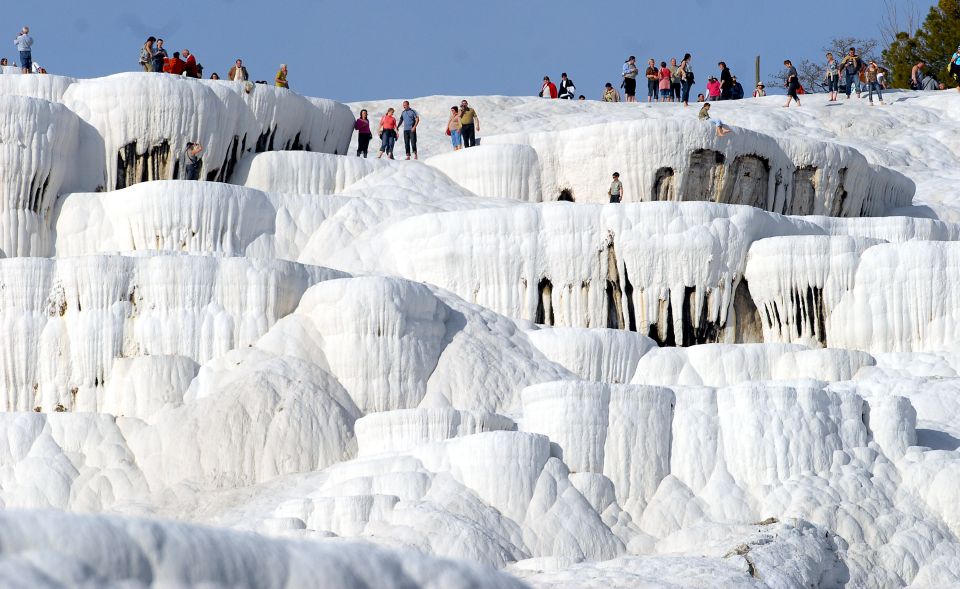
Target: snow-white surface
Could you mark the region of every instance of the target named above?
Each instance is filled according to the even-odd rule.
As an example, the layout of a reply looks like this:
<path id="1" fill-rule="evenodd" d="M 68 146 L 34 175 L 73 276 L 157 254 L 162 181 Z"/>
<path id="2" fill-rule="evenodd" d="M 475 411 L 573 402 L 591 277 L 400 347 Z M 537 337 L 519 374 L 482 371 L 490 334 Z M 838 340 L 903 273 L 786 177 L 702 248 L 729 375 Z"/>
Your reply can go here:
<path id="1" fill-rule="evenodd" d="M 454 153 L 443 131 L 454 96 L 411 99 L 421 116 L 419 162 L 353 158 L 352 112 L 368 107 L 374 124 L 393 100 L 344 105 L 280 89 L 137 73 L 87 81 L 51 76 L 0 76 L 0 326 L 6 343 L 0 358 L 0 586 L 139 585 L 429 587 L 945 587 L 960 584 L 960 178 L 960 95 L 894 92 L 884 108 L 808 95 L 802 109 L 781 109 L 781 98 L 715 103 L 713 114 L 735 130 L 724 139 L 680 105 L 570 103 L 513 97 L 468 97 L 481 119 L 480 147 Z M 201 182 L 180 181 L 187 141 L 205 145 Z M 626 202 L 603 205 L 611 172 L 622 172 Z M 553 203 L 566 188 L 576 202 Z"/>

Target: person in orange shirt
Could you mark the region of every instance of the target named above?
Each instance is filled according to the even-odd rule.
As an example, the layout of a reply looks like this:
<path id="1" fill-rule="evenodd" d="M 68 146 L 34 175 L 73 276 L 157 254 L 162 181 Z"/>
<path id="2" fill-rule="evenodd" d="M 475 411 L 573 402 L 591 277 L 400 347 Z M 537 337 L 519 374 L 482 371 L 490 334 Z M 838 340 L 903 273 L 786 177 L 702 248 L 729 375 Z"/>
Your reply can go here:
<path id="1" fill-rule="evenodd" d="M 186 70 L 187 66 L 186 62 L 181 58 L 179 52 L 174 52 L 173 57 L 170 59 L 168 61 L 170 65 L 169 73 L 179 76 L 183 74 Z"/>
<path id="2" fill-rule="evenodd" d="M 379 134 L 381 141 L 381 148 L 378 155 L 378 160 L 386 153 L 390 159 L 394 159 L 393 153 L 397 137 L 397 122 L 393 114 L 396 110 L 390 107 L 381 119 L 379 127 Z"/>

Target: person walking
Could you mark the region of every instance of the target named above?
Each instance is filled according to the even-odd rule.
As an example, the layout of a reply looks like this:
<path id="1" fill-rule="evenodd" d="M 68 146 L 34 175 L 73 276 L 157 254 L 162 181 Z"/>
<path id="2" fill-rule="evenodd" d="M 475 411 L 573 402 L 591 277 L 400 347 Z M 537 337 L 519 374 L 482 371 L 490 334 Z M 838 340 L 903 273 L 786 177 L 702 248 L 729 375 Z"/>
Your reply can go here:
<path id="1" fill-rule="evenodd" d="M 783 65 L 787 68 L 785 74 L 787 93 L 788 97 L 787 101 L 784 107 L 789 108 L 792 101 L 796 101 L 798 107 L 801 106 L 798 93 L 800 85 L 797 71 L 790 60 L 785 60 Z"/>
<path id="2" fill-rule="evenodd" d="M 549 76 L 544 76 L 542 85 L 538 95 L 542 98 L 556 99 L 558 95 L 557 88 L 555 84 L 551 82 Z"/>
<path id="3" fill-rule="evenodd" d="M 237 59 L 234 66 L 229 69 L 228 76 L 228 80 L 240 82 L 245 82 L 249 80 L 248 72 L 241 59 Z"/>
<path id="4" fill-rule="evenodd" d="M 682 81 L 680 71 L 680 67 L 677 63 L 676 58 L 671 58 L 669 67 L 671 72 L 671 95 L 674 101 L 678 102 L 681 100 L 682 86 Z"/>
<path id="5" fill-rule="evenodd" d="M 711 103 L 706 103 L 702 106 L 697 118 L 701 121 L 712 121 L 712 123 L 716 129 L 716 135 L 719 137 L 723 137 L 733 131 L 720 120 L 712 120 L 709 113 L 711 108 Z"/>
<path id="6" fill-rule="evenodd" d="M 160 73 L 164 72 L 164 65 L 168 57 L 168 53 L 164 47 L 164 40 L 159 38 L 156 41 L 156 47 L 153 52 L 152 61 L 153 72 Z"/>
<path id="7" fill-rule="evenodd" d="M 667 66 L 666 62 L 662 60 L 659 72 L 658 71 L 659 78 L 658 91 L 659 89 L 660 102 L 672 102 L 672 72 Z"/>
<path id="8" fill-rule="evenodd" d="M 840 69 L 844 72 L 846 87 L 846 99 L 850 99 L 855 83 L 856 87 L 857 98 L 861 97 L 861 89 L 859 81 L 859 77 L 863 66 L 863 62 L 857 54 L 855 47 L 850 47 L 848 53 L 840 63 Z"/>
<path id="9" fill-rule="evenodd" d="M 879 77 L 879 67 L 875 61 L 870 61 L 869 65 L 866 69 L 865 73 L 865 77 L 868 89 L 869 102 L 872 107 L 874 103 L 873 98 L 874 91 L 876 91 L 880 104 L 884 105 Z"/>
<path id="10" fill-rule="evenodd" d="M 923 76 L 923 71 L 925 67 L 925 62 L 921 60 L 912 67 L 910 79 L 910 90 L 920 90 L 921 88 Z"/>
<path id="11" fill-rule="evenodd" d="M 685 106 L 689 106 L 689 100 L 690 92 L 696 82 L 691 63 L 692 59 L 692 55 L 686 52 L 678 70 L 682 72 L 681 83 L 681 100 Z"/>
<path id="12" fill-rule="evenodd" d="M 462 147 L 462 138 L 461 131 L 462 125 L 460 121 L 460 114 L 459 109 L 456 105 L 451 108 L 451 114 L 448 120 L 446 133 L 450 138 L 454 151 L 459 151 Z"/>
<path id="13" fill-rule="evenodd" d="M 391 107 L 381 119 L 378 130 L 381 141 L 381 147 L 378 156 L 378 160 L 386 153 L 389 159 L 394 159 L 394 149 L 397 138 L 397 122 L 393 115 L 396 110 Z"/>
<path id="14" fill-rule="evenodd" d="M 14 41 L 14 43 L 19 53 L 21 71 L 25 74 L 31 74 L 33 62 L 32 57 L 32 46 L 34 42 L 33 38 L 29 34 L 30 30 L 28 26 L 23 26 Z"/>
<path id="15" fill-rule="evenodd" d="M 620 102 L 621 100 L 620 95 L 609 81 L 605 86 L 605 90 L 602 96 L 602 102 Z"/>
<path id="16" fill-rule="evenodd" d="M 478 115 L 474 109 L 469 106 L 467 100 L 462 100 L 460 106 L 460 111 L 461 131 L 464 148 L 474 147 L 476 144 L 476 139 L 475 134 L 480 132 L 480 123 Z"/>
<path id="17" fill-rule="evenodd" d="M 827 86 L 827 90 L 830 95 L 829 102 L 837 101 L 839 91 L 840 75 L 840 70 L 839 65 L 831 52 L 826 53 L 827 63 L 825 73 L 825 79 Z"/>
<path id="18" fill-rule="evenodd" d="M 372 138 L 372 134 L 368 117 L 368 113 L 367 109 L 362 109 L 357 120 L 355 122 L 354 128 L 358 133 L 358 143 L 357 156 L 367 158 L 368 154 L 369 144 Z"/>
<path id="19" fill-rule="evenodd" d="M 721 94 L 721 85 L 719 80 L 715 76 L 710 76 L 706 85 L 707 91 L 707 101 L 715 101 L 720 100 Z"/>
<path id="20" fill-rule="evenodd" d="M 203 150 L 201 143 L 187 142 L 184 154 L 184 179 L 191 181 L 199 180 L 202 161 L 200 154 Z"/>
<path id="21" fill-rule="evenodd" d="M 655 59 L 649 59 L 645 74 L 647 80 L 648 98 L 648 102 L 656 102 L 659 97 L 659 70 L 657 69 Z"/>
<path id="22" fill-rule="evenodd" d="M 720 100 L 730 100 L 732 95 L 733 81 L 731 73 L 725 62 L 722 61 L 717 64 L 721 71 L 720 78 Z"/>
<path id="23" fill-rule="evenodd" d="M 636 57 L 631 55 L 624 64 L 622 73 L 623 81 L 621 86 L 624 90 L 626 98 L 626 102 L 636 102 L 636 79 L 639 73 L 636 64 Z"/>
<path id="24" fill-rule="evenodd" d="M 406 159 L 410 161 L 411 155 L 411 146 L 414 160 L 418 159 L 417 144 L 417 130 L 420 120 L 419 113 L 410 107 L 410 102 L 406 100 L 402 102 L 403 109 L 399 116 L 399 122 L 403 128 L 403 136 L 406 155 Z"/>
<path id="25" fill-rule="evenodd" d="M 765 97 L 766 93 L 764 84 L 762 82 L 758 83 L 753 95 L 754 98 Z"/>
<path id="26" fill-rule="evenodd" d="M 612 176 L 613 179 L 610 187 L 608 190 L 609 203 L 621 203 L 623 195 L 623 185 L 619 179 L 620 175 L 619 172 L 614 172 Z"/>
<path id="27" fill-rule="evenodd" d="M 559 98 L 562 99 L 572 100 L 574 98 L 576 90 L 575 86 L 572 80 L 568 78 L 567 73 L 561 73 L 561 80 L 559 88 Z"/>
<path id="28" fill-rule="evenodd" d="M 275 85 L 276 87 L 289 89 L 289 85 L 287 79 L 288 68 L 286 64 L 281 64 L 279 69 L 275 77 Z"/>

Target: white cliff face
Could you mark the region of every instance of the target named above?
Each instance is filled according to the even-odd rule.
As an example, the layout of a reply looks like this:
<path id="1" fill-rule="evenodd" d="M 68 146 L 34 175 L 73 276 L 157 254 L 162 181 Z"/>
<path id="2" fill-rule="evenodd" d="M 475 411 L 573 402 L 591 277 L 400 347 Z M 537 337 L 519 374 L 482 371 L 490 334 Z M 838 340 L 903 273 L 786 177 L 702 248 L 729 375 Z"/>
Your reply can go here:
<path id="1" fill-rule="evenodd" d="M 613 105 L 503 97 L 470 98 L 482 121 L 482 146 L 454 154 L 443 131 L 454 96 L 411 100 L 421 116 L 420 162 L 353 158 L 352 112 L 367 107 L 374 125 L 394 100 L 345 105 L 274 88 L 137 73 L 87 81 L 49 76 L 0 76 L 0 332 L 0 584 L 420 587 L 922 587 L 960 584 L 960 249 L 960 196 L 952 154 L 960 150 L 954 93 L 892 94 L 892 106 L 875 112 L 854 100 L 829 109 L 811 95 L 799 114 L 768 100 L 716 103 L 716 117 L 735 129 L 725 139 L 677 105 Z M 182 180 L 182 148 L 197 140 L 205 145 L 201 183 Z M 625 204 L 603 204 L 613 170 L 625 181 Z"/>

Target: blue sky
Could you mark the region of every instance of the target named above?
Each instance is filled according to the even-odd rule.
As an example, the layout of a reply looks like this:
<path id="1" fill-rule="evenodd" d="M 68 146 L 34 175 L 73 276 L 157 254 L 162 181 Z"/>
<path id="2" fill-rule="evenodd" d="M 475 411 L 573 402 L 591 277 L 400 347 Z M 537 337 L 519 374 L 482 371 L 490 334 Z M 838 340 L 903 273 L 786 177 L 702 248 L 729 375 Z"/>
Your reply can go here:
<path id="1" fill-rule="evenodd" d="M 149 34 L 166 38 L 169 51 L 190 48 L 205 67 L 205 77 L 215 70 L 223 76 L 236 57 L 243 57 L 253 79 L 272 79 L 281 61 L 289 64 L 291 87 L 301 93 L 346 101 L 431 95 L 536 94 L 544 74 L 558 80 L 562 70 L 568 72 L 582 94 L 597 99 L 606 80 L 618 84 L 621 64 L 630 53 L 643 62 L 652 56 L 659 61 L 692 52 L 699 87 L 721 58 L 727 62 L 749 91 L 752 86 L 754 55 L 761 55 L 764 80 L 787 58 L 820 57 L 820 47 L 835 36 L 878 37 L 883 11 L 881 0 L 801 0 L 772 2 L 765 0 L 675 0 L 656 2 L 637 0 L 476 0 L 463 2 L 354 0 L 350 1 L 318 0 L 170 0 L 153 3 L 110 0 L 7 2 L 0 17 L 10 37 L 0 56 L 16 57 L 12 40 L 21 25 L 30 24 L 35 39 L 34 58 L 51 72 L 87 78 L 137 69 L 138 48 Z M 934 0 L 914 0 L 924 15 Z"/>

